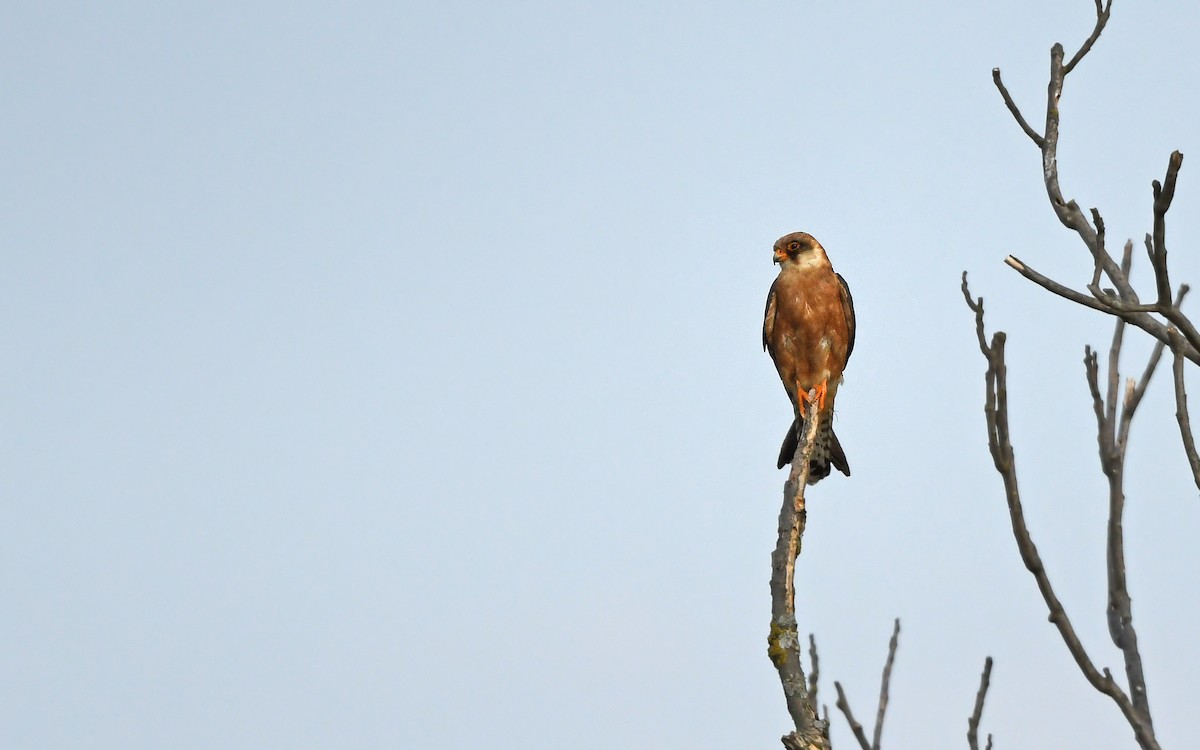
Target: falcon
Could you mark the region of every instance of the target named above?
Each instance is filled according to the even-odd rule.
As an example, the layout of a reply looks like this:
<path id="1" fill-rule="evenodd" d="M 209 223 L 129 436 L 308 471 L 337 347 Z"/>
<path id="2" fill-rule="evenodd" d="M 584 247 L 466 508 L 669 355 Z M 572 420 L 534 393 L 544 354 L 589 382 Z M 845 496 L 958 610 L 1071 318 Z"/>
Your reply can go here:
<path id="1" fill-rule="evenodd" d="M 763 346 L 770 355 L 793 406 L 794 420 L 782 444 L 777 464 L 778 469 L 791 462 L 804 429 L 804 420 L 810 391 L 814 390 L 818 409 L 819 428 L 810 461 L 809 484 L 814 484 L 829 475 L 832 465 L 848 477 L 850 472 L 846 456 L 832 428 L 835 398 L 855 340 L 855 318 L 851 294 L 845 280 L 835 272 L 822 245 L 808 233 L 795 232 L 779 239 L 774 246 L 774 259 L 781 267 L 768 295 L 763 326 Z"/>

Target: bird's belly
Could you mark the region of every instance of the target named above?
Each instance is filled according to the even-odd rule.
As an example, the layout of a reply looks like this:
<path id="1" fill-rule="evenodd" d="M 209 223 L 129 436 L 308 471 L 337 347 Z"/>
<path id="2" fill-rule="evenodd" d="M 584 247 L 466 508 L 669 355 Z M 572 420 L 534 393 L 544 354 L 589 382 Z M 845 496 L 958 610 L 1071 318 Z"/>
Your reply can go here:
<path id="1" fill-rule="evenodd" d="M 776 356 L 776 363 L 780 375 L 790 392 L 796 383 L 807 390 L 824 381 L 839 381 L 845 364 L 848 330 L 844 320 L 840 322 L 831 316 L 805 305 L 799 309 L 805 313 L 794 316 L 794 325 L 789 327 L 792 333 L 783 337 L 783 356 Z"/>

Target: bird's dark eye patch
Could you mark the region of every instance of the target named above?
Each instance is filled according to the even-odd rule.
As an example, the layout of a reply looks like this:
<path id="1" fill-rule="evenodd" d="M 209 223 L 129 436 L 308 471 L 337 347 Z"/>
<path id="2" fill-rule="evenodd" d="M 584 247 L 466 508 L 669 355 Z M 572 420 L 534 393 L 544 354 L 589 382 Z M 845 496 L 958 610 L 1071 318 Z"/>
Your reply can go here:
<path id="1" fill-rule="evenodd" d="M 797 241 L 793 241 L 789 243 L 788 249 L 794 252 L 799 250 L 800 246 Z"/>

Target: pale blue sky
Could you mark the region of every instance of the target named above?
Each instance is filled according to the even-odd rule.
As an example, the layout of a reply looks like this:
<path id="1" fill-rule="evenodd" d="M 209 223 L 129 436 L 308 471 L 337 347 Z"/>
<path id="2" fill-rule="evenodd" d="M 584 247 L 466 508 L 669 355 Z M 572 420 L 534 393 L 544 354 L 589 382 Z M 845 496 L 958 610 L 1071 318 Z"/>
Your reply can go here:
<path id="1" fill-rule="evenodd" d="M 1085 342 L 1107 349 L 1110 324 L 1037 290 L 1001 264 L 1009 252 L 1081 288 L 1091 274 L 1083 246 L 1056 222 L 1043 193 L 1038 152 L 1012 121 L 990 81 L 996 65 L 1033 122 L 1041 122 L 1050 44 L 1079 45 L 1093 25 L 1091 1 L 935 2 L 567 3 L 10 3 L 0 11 L 0 171 L 0 441 L 0 592 L 0 745 L 17 748 L 501 748 L 772 748 L 789 723 L 766 649 L 769 560 L 784 477 L 773 461 L 791 412 L 759 337 L 774 239 L 799 228 L 817 235 L 856 295 L 859 338 L 838 403 L 838 430 L 854 472 L 814 488 L 800 573 L 801 627 L 819 636 L 826 702 L 841 679 L 861 717 L 872 715 L 892 617 L 904 620 L 884 746 L 961 747 L 984 656 L 997 659 L 984 724 L 1002 748 L 1127 748 L 1133 741 L 1115 709 L 1078 675 L 1017 555 L 982 427 L 983 364 L 957 283 L 964 268 L 989 305 L 989 327 L 1008 329 L 1012 418 L 1029 522 L 1062 598 L 1096 661 L 1122 672 L 1104 623 L 1104 496 L 1081 360 Z M 1168 230 L 1176 279 L 1198 282 L 1200 14 L 1191 3 L 1118 1 L 1109 30 L 1070 79 L 1061 106 L 1063 191 L 1106 215 L 1110 239 L 1139 238 L 1150 228 L 1150 188 L 1175 148 L 1187 154 Z M 1166 378 L 1151 385 L 1130 448 L 1127 559 L 1152 704 L 1163 747 L 1187 744 L 1195 673 L 1200 503 L 1180 455 Z M 1134 337 L 1127 370 L 1140 372 L 1148 345 Z M 853 742 L 837 717 L 835 741 Z"/>

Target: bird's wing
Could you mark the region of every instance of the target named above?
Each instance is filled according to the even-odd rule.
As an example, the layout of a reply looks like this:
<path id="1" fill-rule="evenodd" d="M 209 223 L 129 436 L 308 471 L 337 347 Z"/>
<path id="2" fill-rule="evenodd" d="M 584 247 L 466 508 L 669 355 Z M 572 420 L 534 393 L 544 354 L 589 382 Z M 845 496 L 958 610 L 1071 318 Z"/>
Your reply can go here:
<path id="1" fill-rule="evenodd" d="M 856 325 L 853 301 L 849 288 L 844 278 L 839 274 L 837 274 L 840 290 L 841 303 L 847 322 L 849 336 L 847 346 L 847 352 L 846 359 L 848 361 L 854 346 Z"/>
<path id="2" fill-rule="evenodd" d="M 773 358 L 774 353 L 771 347 L 771 338 L 773 333 L 776 317 L 776 287 L 778 283 L 778 278 L 772 283 L 766 303 L 763 327 L 763 347 L 765 351 L 770 351 Z"/>

